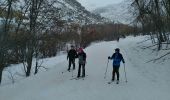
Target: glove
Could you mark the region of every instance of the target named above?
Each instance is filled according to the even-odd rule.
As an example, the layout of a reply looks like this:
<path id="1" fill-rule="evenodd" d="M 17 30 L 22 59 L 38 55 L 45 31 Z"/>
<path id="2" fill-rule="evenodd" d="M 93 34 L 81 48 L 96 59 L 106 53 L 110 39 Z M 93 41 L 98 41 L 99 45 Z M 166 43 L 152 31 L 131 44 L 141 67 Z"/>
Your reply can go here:
<path id="1" fill-rule="evenodd" d="M 124 59 L 122 62 L 125 63 Z"/>
<path id="2" fill-rule="evenodd" d="M 109 59 L 111 59 L 110 55 L 108 58 Z"/>
<path id="3" fill-rule="evenodd" d="M 88 62 L 84 61 L 81 63 L 85 64 Z"/>

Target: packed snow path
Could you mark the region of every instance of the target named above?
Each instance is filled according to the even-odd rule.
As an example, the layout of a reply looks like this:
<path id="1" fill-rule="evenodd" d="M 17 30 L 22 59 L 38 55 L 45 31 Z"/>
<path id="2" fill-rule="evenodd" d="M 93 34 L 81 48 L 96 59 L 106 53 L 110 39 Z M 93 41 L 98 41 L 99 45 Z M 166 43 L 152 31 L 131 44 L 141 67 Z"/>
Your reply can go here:
<path id="1" fill-rule="evenodd" d="M 130 42 L 129 44 L 113 42 L 103 42 L 101 43 L 94 44 L 88 48 L 84 51 L 88 54 L 87 55 L 86 75 L 88 75 L 85 80 L 79 79 L 81 80 L 69 80 L 73 77 L 71 76 L 76 77 L 77 73 L 77 63 L 76 65 L 76 69 L 73 73 L 71 72 L 65 72 L 69 63 L 65 60 L 61 63 L 55 65 L 55 67 L 46 72 L 44 72 L 21 81 L 13 85 L 9 85 L 0 87 L 0 100 L 170 100 L 170 89 L 166 83 L 162 83 L 158 81 L 154 81 L 148 78 L 144 75 L 135 67 L 139 66 L 134 64 L 128 55 L 128 49 L 124 49 L 130 45 Z M 121 64 L 120 71 L 120 84 L 107 84 L 107 82 L 111 80 L 112 62 L 110 60 L 107 75 L 105 80 L 104 75 L 106 69 L 107 61 L 107 57 L 112 55 L 116 47 L 120 47 L 122 53 L 124 57 L 125 61 L 128 83 L 125 82 L 124 72 L 123 68 L 123 64 Z M 140 59 L 138 56 L 134 59 Z"/>

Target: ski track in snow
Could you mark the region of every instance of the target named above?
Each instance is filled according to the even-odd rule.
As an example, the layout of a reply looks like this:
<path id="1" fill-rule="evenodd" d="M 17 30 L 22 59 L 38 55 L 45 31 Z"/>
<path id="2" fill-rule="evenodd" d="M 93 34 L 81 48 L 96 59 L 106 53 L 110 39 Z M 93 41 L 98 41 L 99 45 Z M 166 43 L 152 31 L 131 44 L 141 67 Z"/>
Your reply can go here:
<path id="1" fill-rule="evenodd" d="M 89 76 L 83 80 L 70 80 L 72 77 L 72 72 L 61 73 L 66 70 L 68 66 L 68 62 L 65 60 L 59 63 L 53 68 L 45 72 L 39 74 L 33 77 L 28 78 L 18 82 L 12 85 L 8 85 L 0 87 L 0 100 L 170 100 L 170 87 L 168 87 L 169 84 L 164 82 L 154 81 L 149 78 L 155 77 L 147 77 L 147 75 L 143 74 L 139 67 L 146 68 L 141 65 L 132 61 L 135 59 L 143 60 L 139 56 L 135 58 L 128 57 L 131 55 L 136 55 L 131 52 L 131 48 L 127 48 L 132 46 L 133 39 L 132 41 L 126 40 L 122 40 L 118 43 L 114 41 L 112 42 L 107 42 L 97 43 L 85 49 L 86 54 L 87 52 L 87 57 L 86 74 Z M 108 57 L 112 55 L 114 51 L 118 46 L 121 50 L 122 55 L 123 54 L 125 61 L 128 83 L 125 82 L 124 72 L 123 68 L 123 64 L 121 62 L 120 73 L 120 84 L 111 83 L 113 84 L 106 84 L 111 79 L 112 67 L 112 61 L 109 61 L 109 65 L 107 75 L 105 80 L 104 75 L 106 68 Z M 76 65 L 76 69 L 73 74 L 75 78 L 77 74 L 77 62 Z M 50 62 L 53 63 L 55 62 Z"/>

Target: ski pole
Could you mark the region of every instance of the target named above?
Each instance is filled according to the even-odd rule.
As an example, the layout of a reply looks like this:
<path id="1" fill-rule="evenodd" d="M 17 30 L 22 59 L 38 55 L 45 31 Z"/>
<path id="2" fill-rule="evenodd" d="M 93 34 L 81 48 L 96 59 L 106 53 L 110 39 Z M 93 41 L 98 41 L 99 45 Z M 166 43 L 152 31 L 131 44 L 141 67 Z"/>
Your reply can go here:
<path id="1" fill-rule="evenodd" d="M 124 69 L 125 77 L 126 84 L 127 83 L 127 79 L 125 67 L 125 63 L 124 65 Z"/>
<path id="2" fill-rule="evenodd" d="M 72 78 L 73 76 L 73 69 L 72 71 Z"/>
<path id="3" fill-rule="evenodd" d="M 73 78 L 73 73 L 75 65 L 72 66 L 74 66 L 72 72 L 72 76 Z"/>
<path id="4" fill-rule="evenodd" d="M 106 77 L 108 67 L 109 59 L 108 60 L 105 73 L 104 80 Z"/>
<path id="5" fill-rule="evenodd" d="M 67 69 L 66 71 L 62 71 L 62 75 L 63 74 L 67 72 L 69 71 Z"/>

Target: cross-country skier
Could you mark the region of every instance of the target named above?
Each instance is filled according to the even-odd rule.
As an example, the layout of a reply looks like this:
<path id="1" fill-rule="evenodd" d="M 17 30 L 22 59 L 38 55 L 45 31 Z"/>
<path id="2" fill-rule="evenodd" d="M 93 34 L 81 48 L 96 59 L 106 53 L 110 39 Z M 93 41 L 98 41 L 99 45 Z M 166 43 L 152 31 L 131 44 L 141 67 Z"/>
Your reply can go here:
<path id="1" fill-rule="evenodd" d="M 85 77 L 85 70 L 86 58 L 86 54 L 83 50 L 83 48 L 79 48 L 78 51 L 78 61 L 79 65 L 77 78 L 81 77 L 80 76 L 81 70 L 82 68 L 82 77 Z"/>
<path id="2" fill-rule="evenodd" d="M 75 50 L 73 45 L 72 45 L 70 50 L 68 52 L 67 56 L 67 60 L 69 60 L 68 72 L 69 70 L 70 72 L 71 63 L 73 66 L 73 71 L 75 68 L 75 58 L 77 57 L 77 53 L 76 50 Z"/>
<path id="3" fill-rule="evenodd" d="M 116 47 L 115 52 L 110 58 L 110 56 L 107 58 L 113 60 L 113 66 L 112 77 L 112 81 L 116 80 L 115 79 L 115 72 L 117 76 L 117 82 L 119 82 L 119 72 L 120 62 L 123 61 L 121 62 L 125 63 L 124 59 L 121 53 L 120 54 L 120 50 L 121 49 L 117 48 Z"/>

